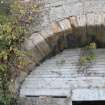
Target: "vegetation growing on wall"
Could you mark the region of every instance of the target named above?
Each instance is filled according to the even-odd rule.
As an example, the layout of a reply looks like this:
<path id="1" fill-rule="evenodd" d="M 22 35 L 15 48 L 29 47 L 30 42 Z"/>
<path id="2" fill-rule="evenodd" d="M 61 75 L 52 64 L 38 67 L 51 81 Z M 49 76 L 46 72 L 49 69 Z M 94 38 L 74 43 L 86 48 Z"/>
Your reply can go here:
<path id="1" fill-rule="evenodd" d="M 81 49 L 81 53 L 79 61 L 79 67 L 80 65 L 78 72 L 82 72 L 83 73 L 84 72 L 86 74 L 85 72 L 87 72 L 87 69 L 91 66 L 92 62 L 96 59 L 96 56 L 94 52 L 96 48 L 96 43 L 94 42 L 92 43 L 91 43 L 88 45 L 82 48 Z"/>
<path id="2" fill-rule="evenodd" d="M 94 43 L 90 43 L 90 44 L 86 46 L 83 48 L 82 47 L 83 54 L 80 58 L 80 64 L 82 65 L 84 63 L 90 62 L 95 59 L 94 49 L 96 49 L 96 44 Z"/>
<path id="3" fill-rule="evenodd" d="M 12 77 L 13 70 L 15 73 L 18 70 L 24 69 L 21 67 L 24 66 L 27 62 L 22 59 L 25 55 L 25 52 L 21 51 L 21 45 L 23 42 L 26 34 L 28 34 L 27 31 L 28 26 L 31 24 L 32 20 L 32 16 L 37 8 L 37 6 L 33 3 L 32 2 L 28 3 L 24 1 L 20 0 L 0 0 L 0 105 L 11 105 L 11 104 L 13 97 L 13 96 L 9 88 L 9 83 L 13 81 L 11 77 Z"/>

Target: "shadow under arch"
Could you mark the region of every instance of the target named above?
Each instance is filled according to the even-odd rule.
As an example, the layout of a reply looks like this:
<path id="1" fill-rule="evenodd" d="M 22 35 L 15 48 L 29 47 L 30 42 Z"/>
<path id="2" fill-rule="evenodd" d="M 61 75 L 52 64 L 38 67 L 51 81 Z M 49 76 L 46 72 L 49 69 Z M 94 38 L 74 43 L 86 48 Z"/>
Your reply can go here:
<path id="1" fill-rule="evenodd" d="M 103 25 L 94 25 L 96 26 L 91 26 L 77 27 L 73 27 L 72 29 L 72 33 L 70 30 L 66 30 L 62 33 L 64 34 L 58 33 L 56 34 L 60 34 L 55 46 L 53 46 L 53 52 L 51 53 L 54 53 L 55 56 L 57 52 L 58 53 L 64 50 L 64 49 L 68 49 L 72 48 L 72 49 L 76 48 L 80 48 L 85 46 L 89 44 L 90 43 L 95 42 L 98 49 L 99 48 L 105 48 L 105 26 Z"/>

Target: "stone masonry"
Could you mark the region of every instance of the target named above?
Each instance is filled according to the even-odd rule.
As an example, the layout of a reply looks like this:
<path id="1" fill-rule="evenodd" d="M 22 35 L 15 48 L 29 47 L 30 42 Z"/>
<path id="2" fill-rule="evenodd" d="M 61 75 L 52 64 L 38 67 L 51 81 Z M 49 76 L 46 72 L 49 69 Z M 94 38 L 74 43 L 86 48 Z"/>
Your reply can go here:
<path id="1" fill-rule="evenodd" d="M 57 43 L 58 39 L 62 36 L 73 33 L 77 33 L 79 35 L 83 35 L 81 36 L 85 37 L 85 34 L 93 32 L 99 36 L 101 32 L 103 43 L 105 38 L 105 34 L 104 28 L 98 28 L 98 26 L 105 26 L 105 0 L 40 0 L 40 2 L 44 5 L 41 9 L 40 7 L 39 18 L 40 19 L 37 23 L 37 26 L 30 27 L 32 28 L 32 33 L 33 33 L 29 38 L 28 37 L 24 43 L 24 49 L 30 52 L 32 56 L 28 58 L 30 59 L 29 60 L 33 61 L 33 64 L 28 67 L 32 70 L 29 70 L 30 71 L 31 71 L 36 67 L 34 66 L 39 65 L 42 60 L 53 51 L 55 47 L 54 47 Z M 26 72 L 22 72 L 20 76 L 20 77 L 17 78 L 16 82 L 16 86 L 17 90 L 20 86 L 20 83 L 24 80 L 27 75 L 28 74 L 28 70 Z M 75 31 L 74 29 L 75 27 Z"/>

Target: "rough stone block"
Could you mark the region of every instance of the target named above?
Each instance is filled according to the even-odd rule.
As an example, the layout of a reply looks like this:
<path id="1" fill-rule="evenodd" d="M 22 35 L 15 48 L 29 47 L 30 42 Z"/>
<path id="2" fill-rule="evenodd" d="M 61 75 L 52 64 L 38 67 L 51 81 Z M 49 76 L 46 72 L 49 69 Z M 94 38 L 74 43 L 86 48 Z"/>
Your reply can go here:
<path id="1" fill-rule="evenodd" d="M 86 0 L 88 1 L 85 0 L 84 3 L 84 7 L 85 13 L 98 13 L 102 12 L 102 6 L 104 2 L 105 1 L 99 0 Z"/>
<path id="2" fill-rule="evenodd" d="M 83 14 L 83 6 L 81 2 L 76 2 L 78 3 L 70 3 L 63 6 L 64 8 L 64 9 L 66 16 L 76 16 L 82 14 Z"/>
<path id="3" fill-rule="evenodd" d="M 49 36 L 47 32 L 43 30 L 40 31 L 42 32 L 39 32 L 42 37 L 43 37 L 46 41 Z"/>
<path id="4" fill-rule="evenodd" d="M 19 87 L 20 88 L 21 81 L 22 83 L 27 75 L 27 72 L 20 71 L 20 75 L 16 78 L 15 82 L 15 86 L 14 90 L 11 91 L 14 91 L 15 89 L 15 92 L 18 91 Z"/>
<path id="5" fill-rule="evenodd" d="M 50 25 L 44 28 L 43 31 L 45 31 L 46 34 L 47 32 L 48 37 L 54 36 L 52 35 L 54 34 L 52 28 L 51 27 L 51 23 Z"/>
<path id="6" fill-rule="evenodd" d="M 103 21 L 102 19 L 102 15 L 103 14 L 99 13 L 94 15 L 95 19 L 95 25 L 102 25 Z"/>
<path id="7" fill-rule="evenodd" d="M 105 0 L 103 0 L 104 2 L 103 4 L 102 2 L 101 11 L 104 12 L 105 12 Z"/>
<path id="8" fill-rule="evenodd" d="M 100 101 L 104 99 L 105 99 L 105 89 L 91 88 L 93 89 L 75 89 L 73 90 L 73 94 L 72 99 L 75 101 L 81 101 L 79 100 L 84 101 L 82 100 L 87 101 L 100 100 Z M 84 94 L 81 94 L 82 93 Z"/>
<path id="9" fill-rule="evenodd" d="M 87 25 L 90 26 L 90 25 L 93 26 L 95 25 L 95 14 L 94 13 L 90 13 L 86 15 Z"/>
<path id="10" fill-rule="evenodd" d="M 24 43 L 24 47 L 23 45 L 24 49 L 29 50 L 33 49 L 35 46 L 32 40 L 28 39 L 26 39 Z"/>
<path id="11" fill-rule="evenodd" d="M 39 17 L 36 17 L 40 19 L 40 21 L 39 19 L 41 27 L 46 27 L 50 24 L 49 13 L 49 9 L 51 8 L 47 7 L 49 8 L 45 8 L 44 11 L 43 9 L 39 15 Z"/>
<path id="12" fill-rule="evenodd" d="M 79 15 L 81 16 L 77 16 L 78 27 L 82 27 L 86 26 L 86 16 L 84 15 Z"/>
<path id="13" fill-rule="evenodd" d="M 50 17 L 51 21 L 56 21 L 60 19 L 64 19 L 62 18 L 66 17 L 66 15 L 64 11 L 63 6 L 58 6 L 60 7 L 52 7 L 50 11 Z"/>
<path id="14" fill-rule="evenodd" d="M 35 46 L 41 42 L 45 40 L 43 39 L 45 38 L 41 37 L 42 36 L 38 33 L 34 33 L 34 35 L 33 33 L 29 39 L 32 40 Z"/>
<path id="15" fill-rule="evenodd" d="M 70 17 L 69 17 L 71 25 L 74 27 L 78 27 L 77 17 L 76 16 L 72 16 Z"/>
<path id="16" fill-rule="evenodd" d="M 41 95 L 37 101 L 37 104 L 35 105 L 52 105 L 52 98 L 50 97 L 42 96 Z"/>
<path id="17" fill-rule="evenodd" d="M 49 36 L 45 31 L 42 31 L 41 34 L 44 38 L 45 37 L 47 38 L 45 39 L 49 46 L 49 50 L 51 50 L 48 52 L 51 52 L 53 48 L 54 45 L 56 44 L 59 37 L 59 35 L 55 34 Z"/>
<path id="18" fill-rule="evenodd" d="M 68 105 L 68 99 L 66 98 L 52 98 L 52 104 L 50 105 Z"/>
<path id="19" fill-rule="evenodd" d="M 102 16 L 102 25 L 105 25 L 105 13 L 103 11 Z"/>
<path id="20" fill-rule="evenodd" d="M 45 37 L 42 37 L 39 33 L 35 33 L 31 35 L 32 36 L 28 38 L 30 39 L 26 40 L 25 44 L 25 48 L 28 50 L 36 49 L 34 48 L 37 47 L 37 48 L 42 55 L 43 57 L 47 55 L 50 51 L 49 45 L 48 44 L 44 38 Z"/>
<path id="21" fill-rule="evenodd" d="M 48 45 L 46 41 L 40 34 L 36 33 L 34 33 L 30 38 L 33 42 L 34 44 L 39 50 L 42 55 L 45 56 L 49 53 L 50 50 Z"/>
<path id="22" fill-rule="evenodd" d="M 50 7 L 59 7 L 63 5 L 63 0 L 55 0 L 54 2 L 50 4 Z"/>
<path id="23" fill-rule="evenodd" d="M 60 21 L 59 20 L 59 24 L 62 30 L 63 31 L 67 30 L 71 30 L 71 25 L 69 19 L 65 19 Z"/>
<path id="24" fill-rule="evenodd" d="M 57 33 L 61 32 L 61 28 L 59 26 L 57 22 L 53 22 L 51 25 L 52 27 L 53 33 Z"/>
<path id="25" fill-rule="evenodd" d="M 63 0 L 63 4 L 68 4 L 73 3 L 74 4 L 79 2 L 79 0 Z"/>
<path id="26" fill-rule="evenodd" d="M 30 59 L 31 60 L 36 63 L 39 64 L 39 61 L 43 59 L 44 56 L 43 56 L 37 47 L 35 47 L 27 52 L 30 53 L 28 55 Z"/>

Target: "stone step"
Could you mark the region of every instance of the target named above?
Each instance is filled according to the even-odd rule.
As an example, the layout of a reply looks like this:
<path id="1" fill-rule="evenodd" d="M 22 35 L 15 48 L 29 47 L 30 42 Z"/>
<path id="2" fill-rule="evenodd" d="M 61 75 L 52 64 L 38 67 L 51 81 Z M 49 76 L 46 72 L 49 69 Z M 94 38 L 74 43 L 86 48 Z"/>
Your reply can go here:
<path id="1" fill-rule="evenodd" d="M 66 97 L 70 95 L 70 89 L 37 89 L 37 93 L 35 90 L 34 92 L 34 89 L 29 90 L 31 89 L 24 89 L 23 91 L 22 89 L 20 95 L 22 96 L 23 94 L 23 97 L 25 93 L 26 96 L 45 96 L 46 93 L 46 96 L 66 96 Z"/>

